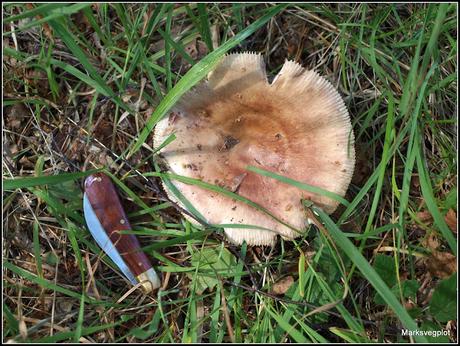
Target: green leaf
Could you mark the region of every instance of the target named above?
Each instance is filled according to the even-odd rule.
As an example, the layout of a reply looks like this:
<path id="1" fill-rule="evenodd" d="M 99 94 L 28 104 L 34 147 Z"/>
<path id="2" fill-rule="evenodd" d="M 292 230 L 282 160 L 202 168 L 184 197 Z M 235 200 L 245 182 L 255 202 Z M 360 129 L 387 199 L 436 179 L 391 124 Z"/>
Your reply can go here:
<path id="1" fill-rule="evenodd" d="M 44 255 L 44 257 L 46 264 L 53 266 L 57 265 L 59 262 L 59 257 L 57 257 L 54 253 L 50 251 Z"/>
<path id="2" fill-rule="evenodd" d="M 196 5 L 199 13 L 200 26 L 199 26 L 201 33 L 202 38 L 203 40 L 206 44 L 209 51 L 213 51 L 213 48 L 210 29 L 211 25 L 209 21 L 208 14 L 206 9 L 207 5 L 203 3 L 200 3 Z"/>
<path id="3" fill-rule="evenodd" d="M 400 289 L 398 284 L 394 285 L 391 290 L 396 297 L 400 297 L 402 293 L 403 298 L 415 298 L 420 285 L 416 280 L 408 280 L 401 282 L 401 292 L 400 294 Z M 384 305 L 385 303 L 380 295 L 377 293 L 374 298 L 374 302 L 379 305 Z"/>
<path id="4" fill-rule="evenodd" d="M 373 268 L 374 266 L 375 271 L 379 274 L 382 279 L 388 286 L 393 287 L 396 283 L 396 272 L 394 260 L 393 256 L 382 255 L 384 254 L 378 254 L 375 258 Z"/>
<path id="5" fill-rule="evenodd" d="M 208 190 L 217 192 L 229 197 L 247 204 L 264 213 L 268 215 L 273 218 L 273 219 L 299 233 L 300 231 L 294 228 L 290 225 L 275 216 L 270 212 L 256 203 L 238 194 L 225 189 L 213 184 L 207 183 L 201 180 L 178 175 L 170 173 L 150 172 L 144 174 L 145 177 L 152 176 L 156 176 L 160 177 L 164 181 L 165 178 L 179 181 L 186 184 L 190 184 L 198 186 Z M 190 212 L 194 213 L 193 210 L 189 210 Z M 195 215 L 195 216 L 199 217 L 199 215 Z"/>
<path id="6" fill-rule="evenodd" d="M 212 233 L 216 231 L 212 229 L 206 229 L 208 230 L 194 232 L 190 234 L 182 236 L 177 237 L 163 241 L 159 241 L 154 243 L 150 245 L 144 246 L 142 249 L 143 251 L 148 252 L 161 249 L 166 247 L 173 246 L 177 244 L 181 244 L 189 240 L 200 239 L 202 239 L 207 235 Z"/>
<path id="7" fill-rule="evenodd" d="M 457 272 L 451 276 L 451 277 L 440 282 L 436 288 L 433 294 L 430 304 L 430 313 L 440 322 L 446 322 L 450 320 L 455 320 L 457 313 L 457 294 L 456 290 L 457 284 Z"/>
<path id="8" fill-rule="evenodd" d="M 420 284 L 415 280 L 406 280 L 401 283 L 401 291 L 404 298 L 415 298 L 418 290 L 420 288 Z M 398 286 L 396 284 L 395 289 L 399 290 Z"/>
<path id="9" fill-rule="evenodd" d="M 207 247 L 193 253 L 191 261 L 192 266 L 199 268 L 197 276 L 197 292 L 203 292 L 206 288 L 213 289 L 219 282 L 218 276 L 222 276 L 226 277 L 233 276 L 235 272 L 236 264 L 235 257 L 225 248 L 220 249 L 219 247 Z M 193 276 L 195 274 L 188 274 L 189 276 Z"/>
<path id="10" fill-rule="evenodd" d="M 74 337 L 75 333 L 74 331 L 63 331 L 51 336 L 46 336 L 40 339 L 32 340 L 35 343 L 47 343 L 51 344 L 56 343 L 60 341 L 66 340 Z M 82 329 L 81 334 L 82 336 L 94 334 L 100 331 L 106 330 L 107 329 L 116 327 L 122 324 L 122 323 L 126 321 L 122 319 L 116 322 L 102 325 L 87 327 Z M 130 320 L 135 317 L 134 315 L 129 317 Z"/>
<path id="11" fill-rule="evenodd" d="M 327 283 L 332 284 L 340 279 L 340 270 L 337 263 L 336 256 L 340 256 L 344 262 L 345 266 L 348 261 L 345 255 L 339 248 L 338 253 L 334 253 L 330 243 L 326 241 L 325 237 L 319 234 L 313 239 L 313 247 L 315 251 L 320 252 L 321 256 L 318 260 L 316 270 L 317 272 L 321 272 L 324 276 Z"/>
<path id="12" fill-rule="evenodd" d="M 423 309 L 421 307 L 415 306 L 408 310 L 409 315 L 413 318 L 415 319 L 420 317 L 422 315 L 423 311 Z"/>
<path id="13" fill-rule="evenodd" d="M 35 174 L 37 176 L 41 176 L 43 175 L 44 163 L 44 156 L 42 155 L 40 155 L 37 159 L 35 166 L 35 170 L 34 168 Z"/>
<path id="14" fill-rule="evenodd" d="M 82 191 L 77 183 L 73 180 L 68 180 L 56 184 L 50 185 L 48 189 L 49 194 L 51 198 L 54 198 L 60 200 L 67 201 L 69 202 L 65 204 L 66 208 L 72 209 L 80 209 L 82 204 L 82 200 L 83 196 Z"/>
<path id="15" fill-rule="evenodd" d="M 91 77 L 101 88 L 104 92 L 102 93 L 107 96 L 114 97 L 114 93 L 99 74 L 94 66 L 90 62 L 88 57 L 86 53 L 79 47 L 77 38 L 72 34 L 67 26 L 62 22 L 55 20 L 50 20 L 49 23 L 56 32 L 61 38 L 66 45 L 82 65 Z"/>
<path id="16" fill-rule="evenodd" d="M 213 308 L 210 313 L 211 318 L 211 322 L 210 335 L 209 337 L 210 343 L 218 343 L 219 338 L 218 337 L 218 333 L 222 333 L 222 329 L 219 328 L 219 319 L 221 310 L 220 306 L 221 302 L 220 290 L 216 289 L 213 307 Z"/>

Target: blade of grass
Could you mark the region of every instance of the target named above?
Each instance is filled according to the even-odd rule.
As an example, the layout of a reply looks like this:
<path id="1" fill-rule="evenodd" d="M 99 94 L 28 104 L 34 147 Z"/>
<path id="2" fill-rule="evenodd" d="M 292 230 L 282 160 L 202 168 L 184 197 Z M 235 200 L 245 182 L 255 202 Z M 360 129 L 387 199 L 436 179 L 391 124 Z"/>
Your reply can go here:
<path id="1" fill-rule="evenodd" d="M 34 221 L 33 228 L 33 237 L 34 253 L 37 269 L 37 274 L 40 279 L 43 279 L 42 262 L 41 253 L 40 253 L 39 232 L 39 225 L 37 221 Z"/>
<path id="2" fill-rule="evenodd" d="M 426 47 L 420 69 L 421 74 L 419 74 L 419 79 L 421 80 L 425 79 L 425 74 L 428 69 L 428 65 L 434 53 L 435 49 L 437 49 L 439 45 L 438 38 L 440 34 L 443 29 L 444 20 L 446 16 L 449 4 L 447 3 L 442 3 L 437 6 L 436 17 L 434 22 L 434 26 L 431 33 L 429 41 Z"/>
<path id="3" fill-rule="evenodd" d="M 272 311 L 272 308 L 267 305 L 265 307 L 265 311 L 267 311 L 283 330 L 284 330 L 292 337 L 295 342 L 300 343 L 304 343 L 308 342 L 308 339 L 300 332 L 292 326 L 281 316 L 275 311 Z"/>
<path id="4" fill-rule="evenodd" d="M 173 47 L 176 52 L 181 55 L 184 59 L 185 60 L 193 66 L 195 62 L 191 56 L 187 53 L 180 42 L 176 42 L 172 37 L 165 32 L 164 32 L 160 29 L 156 30 L 170 46 Z"/>
<path id="5" fill-rule="evenodd" d="M 78 243 L 76 233 L 77 235 L 76 226 L 72 222 L 68 221 L 68 230 L 67 234 L 71 243 L 72 248 L 75 255 L 77 259 L 77 263 L 79 267 L 82 283 L 82 291 L 86 290 L 85 289 L 85 270 L 80 250 Z M 79 342 L 82 334 L 83 325 L 84 317 L 84 313 L 85 297 L 86 296 L 82 295 L 80 301 L 80 306 L 77 320 L 76 325 L 75 333 L 73 338 L 73 342 Z"/>
<path id="6" fill-rule="evenodd" d="M 398 250 L 395 254 L 395 261 L 397 261 L 400 255 L 399 250 L 401 246 L 403 239 L 407 239 L 407 234 L 405 226 L 405 214 L 409 204 L 409 196 L 411 179 L 416 156 L 416 150 L 414 150 L 414 143 L 418 122 L 420 110 L 422 102 L 425 98 L 425 92 L 428 82 L 438 65 L 434 64 L 428 72 L 420 90 L 419 96 L 412 115 L 408 146 L 406 157 L 406 161 L 403 176 L 402 188 L 400 193 L 396 189 L 396 195 L 400 202 L 399 209 L 399 228 L 400 232 L 397 233 L 397 243 L 396 247 Z M 414 267 L 412 256 L 409 256 L 409 265 L 410 263 L 411 272 L 414 272 L 413 265 Z M 412 253 L 411 247 L 409 247 L 409 255 Z"/>
<path id="7" fill-rule="evenodd" d="M 130 316 L 130 317 L 122 319 L 119 321 L 112 323 L 102 325 L 98 326 L 88 327 L 82 329 L 81 334 L 82 336 L 91 335 L 95 333 L 119 326 L 120 325 L 126 323 L 131 319 L 136 316 Z M 33 342 L 40 343 L 47 343 L 51 344 L 73 338 L 75 334 L 75 331 L 67 331 L 65 332 L 60 332 L 54 335 L 41 338 L 42 339 L 33 340 Z"/>
<path id="8" fill-rule="evenodd" d="M 211 319 L 210 337 L 209 339 L 210 343 L 217 343 L 219 342 L 218 338 L 218 334 L 221 334 L 221 328 L 220 328 L 218 323 L 221 309 L 220 310 L 221 300 L 220 291 L 221 290 L 217 289 L 216 290 L 212 312 L 210 313 Z"/>
<path id="9" fill-rule="evenodd" d="M 233 3 L 232 6 L 232 14 L 233 18 L 235 18 L 238 30 L 238 31 L 242 31 L 244 27 L 243 22 L 243 12 L 245 5 L 246 4 L 240 3 Z"/>
<path id="10" fill-rule="evenodd" d="M 436 225 L 441 232 L 448 244 L 453 254 L 457 257 L 457 242 L 452 232 L 449 228 L 444 218 L 440 212 L 437 205 L 433 192 L 429 176 L 425 167 L 426 161 L 422 152 L 420 144 L 421 140 L 418 130 L 416 133 L 417 139 L 414 143 L 416 152 L 416 157 L 417 167 L 419 174 L 419 179 L 423 197 L 424 197 L 426 205 L 433 218 Z"/>
<path id="11" fill-rule="evenodd" d="M 388 110 L 387 114 L 385 135 L 382 156 L 379 172 L 377 183 L 373 200 L 368 218 L 365 229 L 363 233 L 366 234 L 370 231 L 374 218 L 380 199 L 384 178 L 385 178 L 386 166 L 384 163 L 389 161 L 389 150 L 391 143 L 394 138 L 394 101 L 393 96 L 390 92 L 388 95 Z M 364 237 L 361 242 L 360 247 L 360 252 L 364 248 L 366 241 L 366 237 Z"/>
<path id="12" fill-rule="evenodd" d="M 54 59 L 50 59 L 51 64 L 55 65 L 55 66 L 59 67 L 68 72 L 80 80 L 84 83 L 92 87 L 99 93 L 104 95 L 105 96 L 109 96 L 107 93 L 106 89 L 102 86 L 96 81 L 89 76 L 79 70 L 73 66 L 70 65 L 61 61 Z"/>
<path id="13" fill-rule="evenodd" d="M 400 146 L 404 139 L 409 129 L 409 126 L 404 126 L 398 133 L 395 141 L 392 145 L 389 151 L 389 155 L 387 157 L 386 162 L 381 161 L 372 174 L 356 196 L 339 218 L 337 224 L 342 224 L 351 213 L 356 209 L 358 205 L 368 192 L 378 178 L 379 174 L 381 168 L 380 165 L 387 165 L 388 161 L 394 154 L 395 150 Z"/>
<path id="14" fill-rule="evenodd" d="M 164 56 L 165 60 L 166 82 L 166 87 L 168 93 L 172 88 L 172 83 L 171 62 L 172 58 L 171 57 L 171 47 L 170 42 L 172 39 L 170 40 L 166 40 L 164 43 L 165 54 Z M 166 37 L 170 37 L 171 33 L 172 17 L 172 13 L 173 7 L 170 3 L 166 19 L 165 32 Z"/>
<path id="15" fill-rule="evenodd" d="M 108 47 L 112 45 L 110 37 L 108 37 L 103 33 L 94 16 L 93 12 L 90 7 L 84 7 L 83 12 L 88 21 L 97 34 L 99 38 L 104 44 L 104 46 L 108 46 Z"/>
<path id="16" fill-rule="evenodd" d="M 211 36 L 209 19 L 207 11 L 207 6 L 209 6 L 209 4 L 199 3 L 198 2 L 197 7 L 199 15 L 200 26 L 199 26 L 202 38 L 206 45 L 210 53 L 213 51 L 213 48 Z"/>
<path id="17" fill-rule="evenodd" d="M 203 238 L 208 235 L 214 232 L 214 230 L 209 229 L 211 230 L 207 230 L 196 232 L 191 233 L 191 234 L 173 238 L 168 240 L 163 241 L 154 243 L 153 244 L 142 247 L 142 251 L 148 252 L 176 245 L 177 244 L 182 244 L 190 240 Z"/>
<path id="18" fill-rule="evenodd" d="M 264 213 L 268 215 L 278 222 L 295 231 L 301 232 L 287 223 L 273 215 L 273 214 L 266 209 L 254 202 L 248 199 L 233 192 L 227 190 L 218 186 L 201 181 L 201 180 L 178 175 L 169 173 L 150 172 L 148 173 L 144 173 L 145 177 L 151 176 L 155 176 L 168 179 L 175 180 L 182 182 L 186 184 L 190 184 L 198 186 L 206 189 L 212 191 L 220 193 L 229 197 L 247 204 Z"/>
<path id="19" fill-rule="evenodd" d="M 19 323 L 18 321 L 13 314 L 6 304 L 2 304 L 3 306 L 3 315 L 6 321 L 6 322 L 4 326 L 6 329 L 7 333 L 4 334 L 8 336 L 8 332 L 12 332 L 16 336 L 19 332 Z"/>
<path id="20" fill-rule="evenodd" d="M 53 290 L 73 298 L 81 299 L 82 294 L 75 292 L 55 284 L 52 282 L 45 279 L 42 279 L 35 275 L 15 265 L 8 261 L 4 261 L 3 264 L 6 269 L 10 270 L 25 279 L 37 284 L 45 289 Z M 88 301 L 92 303 L 101 304 L 109 306 L 111 304 L 99 301 L 94 298 L 87 296 Z"/>
<path id="21" fill-rule="evenodd" d="M 78 46 L 76 37 L 68 30 L 64 23 L 57 20 L 51 20 L 48 22 L 56 32 L 78 60 L 82 65 L 88 73 L 91 78 L 96 84 L 98 86 L 97 90 L 104 95 L 110 97 L 116 105 L 132 114 L 134 113 L 114 92 L 107 84 L 94 67 L 90 62 L 85 52 Z"/>
<path id="22" fill-rule="evenodd" d="M 29 11 L 28 18 L 31 12 L 44 15 L 44 17 L 40 19 L 32 21 L 25 25 L 15 29 L 14 32 L 17 33 L 38 25 L 44 23 L 66 16 L 70 15 L 92 5 L 88 3 L 84 3 L 82 4 L 76 4 L 67 6 L 63 5 L 57 6 L 53 8 L 53 6 L 45 7 L 48 5 L 44 5 L 37 8 L 36 7 L 37 11 L 33 10 Z M 7 32 L 3 32 L 3 36 L 9 35 L 13 32 L 11 31 Z M 49 11 L 52 14 L 46 15 Z"/>
<path id="23" fill-rule="evenodd" d="M 51 176 L 29 177 L 23 178 L 3 179 L 3 186 L 4 190 L 8 190 L 20 188 L 25 188 L 38 186 L 42 185 L 57 184 L 68 181 L 77 179 L 88 176 L 94 173 L 101 171 L 101 169 L 94 169 L 83 172 L 71 173 L 61 173 L 57 175 Z"/>
<path id="24" fill-rule="evenodd" d="M 29 189 L 32 193 L 45 202 L 49 211 L 57 218 L 61 215 L 72 218 L 75 221 L 79 223 L 83 223 L 83 217 L 76 211 L 74 207 L 70 207 L 66 204 L 62 203 L 62 200 L 53 197 L 46 189 L 40 189 L 31 187 L 27 189 Z"/>
<path id="25" fill-rule="evenodd" d="M 190 212 L 202 222 L 206 224 L 207 223 L 205 218 L 204 217 L 193 205 L 180 191 L 170 180 L 169 178 L 163 175 L 161 176 L 160 176 L 164 185 L 170 190 L 178 201 Z M 158 173 L 160 170 L 160 168 L 156 162 L 154 162 L 154 166 Z"/>
<path id="26" fill-rule="evenodd" d="M 305 275 L 305 265 L 306 261 L 304 252 L 300 250 L 300 254 L 298 262 L 298 266 L 299 280 L 298 278 L 299 284 L 299 293 L 300 297 L 304 297 L 304 288 L 306 280 Z"/>
<path id="27" fill-rule="evenodd" d="M 316 194 L 323 195 L 327 197 L 337 201 L 346 206 L 348 206 L 351 204 L 349 202 L 339 195 L 324 189 L 318 187 L 303 183 L 297 181 L 281 175 L 250 165 L 245 168 L 248 170 L 257 173 L 264 176 L 269 177 L 282 182 L 299 188 Z"/>
<path id="28" fill-rule="evenodd" d="M 135 33 L 134 32 L 130 18 L 127 15 L 127 10 L 124 6 L 126 5 L 122 3 L 115 3 L 111 5 L 115 10 L 123 26 L 124 30 L 124 34 L 130 43 L 131 39 L 129 36 L 129 34 Z"/>
<path id="29" fill-rule="evenodd" d="M 3 23 L 7 23 L 20 20 L 23 19 L 36 16 L 38 14 L 46 13 L 52 10 L 62 7 L 63 5 L 59 3 L 49 3 L 51 4 L 46 4 L 35 7 L 34 8 L 29 10 L 23 11 L 20 14 L 3 18 Z"/>

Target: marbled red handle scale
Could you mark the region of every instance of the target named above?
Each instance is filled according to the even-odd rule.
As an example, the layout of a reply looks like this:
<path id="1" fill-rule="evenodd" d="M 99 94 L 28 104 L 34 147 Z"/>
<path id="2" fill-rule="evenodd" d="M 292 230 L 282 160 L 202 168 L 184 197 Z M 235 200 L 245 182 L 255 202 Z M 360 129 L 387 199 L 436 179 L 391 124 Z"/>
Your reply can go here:
<path id="1" fill-rule="evenodd" d="M 131 226 L 125 213 L 116 190 L 113 184 L 108 176 L 102 173 L 96 173 L 86 178 L 85 183 L 85 191 L 88 199 L 95 213 L 109 237 L 132 272 L 136 277 L 141 274 L 152 268 L 150 261 L 142 250 L 139 242 L 135 235 L 129 234 L 120 234 L 119 231 L 128 230 L 132 230 Z"/>

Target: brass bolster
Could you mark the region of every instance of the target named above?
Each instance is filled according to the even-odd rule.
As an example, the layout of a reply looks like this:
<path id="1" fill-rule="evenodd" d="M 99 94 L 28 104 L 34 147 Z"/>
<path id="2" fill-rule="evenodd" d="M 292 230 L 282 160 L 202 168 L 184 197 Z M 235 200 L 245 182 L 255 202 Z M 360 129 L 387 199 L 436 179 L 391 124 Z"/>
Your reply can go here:
<path id="1" fill-rule="evenodd" d="M 151 268 L 136 277 L 137 281 L 141 283 L 141 287 L 143 291 L 147 294 L 159 288 L 161 285 L 160 279 L 153 268 Z"/>

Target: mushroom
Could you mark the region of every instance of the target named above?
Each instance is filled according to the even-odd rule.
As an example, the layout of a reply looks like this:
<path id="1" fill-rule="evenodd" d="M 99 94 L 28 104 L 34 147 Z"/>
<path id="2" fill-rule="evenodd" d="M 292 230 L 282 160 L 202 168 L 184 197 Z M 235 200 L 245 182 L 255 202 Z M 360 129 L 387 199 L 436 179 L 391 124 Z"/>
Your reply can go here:
<path id="1" fill-rule="evenodd" d="M 355 157 L 352 127 L 346 106 L 335 88 L 324 78 L 292 61 L 286 61 L 272 83 L 268 82 L 262 55 L 253 53 L 227 54 L 205 80 L 183 96 L 168 115 L 157 123 L 154 135 L 154 145 L 158 146 L 174 132 L 176 139 L 162 149 L 161 154 L 172 173 L 201 180 L 225 188 L 258 204 L 292 228 L 245 203 L 195 185 L 172 181 L 174 185 L 211 224 L 240 224 L 257 226 L 261 229 L 225 227 L 225 232 L 229 240 L 236 244 L 246 241 L 248 245 L 273 245 L 278 234 L 286 239 L 293 239 L 301 234 L 295 230 L 304 230 L 308 222 L 301 200 L 309 199 L 328 213 L 333 213 L 339 202 L 324 196 L 312 193 L 245 169 L 250 165 L 344 196 L 353 174 Z M 173 193 L 165 185 L 165 190 L 174 201 L 178 202 Z"/>

